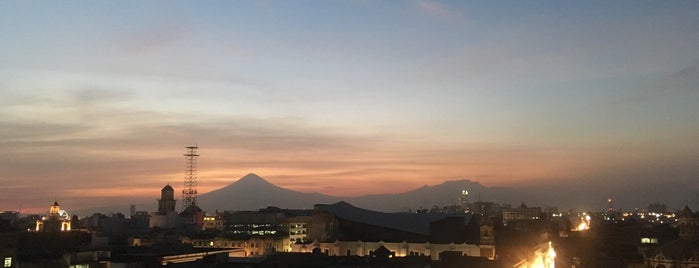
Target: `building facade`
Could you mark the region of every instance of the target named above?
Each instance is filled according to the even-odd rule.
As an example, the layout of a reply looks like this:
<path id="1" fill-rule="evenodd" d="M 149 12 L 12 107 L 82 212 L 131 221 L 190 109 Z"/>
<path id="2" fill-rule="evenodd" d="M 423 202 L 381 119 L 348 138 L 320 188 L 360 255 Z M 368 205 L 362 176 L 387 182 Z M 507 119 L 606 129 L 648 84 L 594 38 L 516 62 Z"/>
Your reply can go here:
<path id="1" fill-rule="evenodd" d="M 384 247 L 390 251 L 392 256 L 398 257 L 413 256 L 428 256 L 433 260 L 439 260 L 440 253 L 447 252 L 461 252 L 464 256 L 485 257 L 493 261 L 495 257 L 495 250 L 493 245 L 480 245 L 461 243 L 434 244 L 427 242 L 418 243 L 402 242 L 393 242 L 377 241 L 373 242 L 367 241 L 345 241 L 323 242 L 314 241 L 307 244 L 296 243 L 292 245 L 291 252 L 307 252 L 305 253 L 317 252 L 332 256 L 372 256 L 377 249 Z"/>
<path id="2" fill-rule="evenodd" d="M 543 213 L 541 207 L 527 207 L 523 202 L 520 207 L 514 208 L 503 208 L 502 210 L 503 218 L 503 222 L 506 224 L 513 221 L 520 221 L 539 220 L 543 218 Z"/>

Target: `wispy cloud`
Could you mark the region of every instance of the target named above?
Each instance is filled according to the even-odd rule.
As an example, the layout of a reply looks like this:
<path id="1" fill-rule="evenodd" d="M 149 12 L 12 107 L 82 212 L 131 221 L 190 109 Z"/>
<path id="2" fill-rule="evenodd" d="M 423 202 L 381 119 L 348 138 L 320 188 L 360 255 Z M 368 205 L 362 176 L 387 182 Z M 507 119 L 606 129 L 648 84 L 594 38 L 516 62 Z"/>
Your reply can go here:
<path id="1" fill-rule="evenodd" d="M 423 11 L 427 13 L 442 19 L 454 22 L 463 22 L 464 18 L 462 12 L 450 6 L 445 3 L 437 1 L 425 0 L 419 0 L 415 2 L 415 3 L 418 8 Z"/>
<path id="2" fill-rule="evenodd" d="M 111 103 L 127 101 L 134 99 L 134 95 L 133 92 L 120 90 L 113 90 L 102 88 L 85 88 L 74 92 L 74 96 L 77 101 L 82 104 L 90 104 Z"/>
<path id="3" fill-rule="evenodd" d="M 182 177 L 183 147 L 196 142 L 201 146 L 201 192 L 223 186 L 252 171 L 275 182 L 296 189 L 346 195 L 406 190 L 448 179 L 472 178 L 486 185 L 503 185 L 518 181 L 547 183 L 597 177 L 625 182 L 640 177 L 650 181 L 652 176 L 631 172 L 636 167 L 659 166 L 646 172 L 684 177 L 697 174 L 684 159 L 696 159 L 698 68 L 694 56 L 698 39 L 693 4 L 675 3 L 668 5 L 645 3 L 630 11 L 626 4 L 571 3 L 505 3 L 415 0 L 406 2 L 323 3 L 316 5 L 303 2 L 265 8 L 266 2 L 213 2 L 203 5 L 186 2 L 149 2 L 137 7 L 102 2 L 59 4 L 38 10 L 32 3 L 10 4 L 0 19 L 2 61 L 0 71 L 0 184 L 13 187 L 0 187 L 0 204 L 33 203 L 45 208 L 46 198 L 70 199 L 74 206 L 86 204 L 79 193 L 92 190 L 91 201 L 118 200 L 118 192 L 133 187 L 133 196 L 153 200 L 164 183 L 180 184 Z"/>

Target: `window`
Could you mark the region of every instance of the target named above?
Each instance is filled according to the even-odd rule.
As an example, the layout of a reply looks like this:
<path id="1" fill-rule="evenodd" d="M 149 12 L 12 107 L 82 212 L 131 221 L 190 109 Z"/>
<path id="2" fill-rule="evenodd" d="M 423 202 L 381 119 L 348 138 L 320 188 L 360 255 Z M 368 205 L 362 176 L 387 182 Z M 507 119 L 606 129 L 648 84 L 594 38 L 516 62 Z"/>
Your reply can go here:
<path id="1" fill-rule="evenodd" d="M 5 257 L 4 260 L 4 266 L 2 267 L 12 267 L 12 257 Z"/>

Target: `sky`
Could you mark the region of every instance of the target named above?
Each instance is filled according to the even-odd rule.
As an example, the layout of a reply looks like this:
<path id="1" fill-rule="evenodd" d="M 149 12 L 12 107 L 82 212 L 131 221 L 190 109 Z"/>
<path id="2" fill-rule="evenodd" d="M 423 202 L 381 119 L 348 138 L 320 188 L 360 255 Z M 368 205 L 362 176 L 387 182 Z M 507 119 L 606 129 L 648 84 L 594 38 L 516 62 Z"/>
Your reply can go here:
<path id="1" fill-rule="evenodd" d="M 684 195 L 635 198 L 639 205 L 651 202 L 682 203 L 699 191 L 699 1 L 390 1 L 25 1 L 1 0 L 0 11 L 0 210 L 44 211 L 56 199 L 68 210 L 135 201 L 154 202 L 165 183 L 181 190 L 184 178 L 184 146 L 199 145 L 199 194 L 220 188 L 251 172 L 287 189 L 341 196 L 400 192 L 457 179 L 471 179 L 487 186 L 581 189 L 603 195 L 641 196 L 639 192 L 621 192 L 631 184 L 645 185 L 672 184 Z"/>

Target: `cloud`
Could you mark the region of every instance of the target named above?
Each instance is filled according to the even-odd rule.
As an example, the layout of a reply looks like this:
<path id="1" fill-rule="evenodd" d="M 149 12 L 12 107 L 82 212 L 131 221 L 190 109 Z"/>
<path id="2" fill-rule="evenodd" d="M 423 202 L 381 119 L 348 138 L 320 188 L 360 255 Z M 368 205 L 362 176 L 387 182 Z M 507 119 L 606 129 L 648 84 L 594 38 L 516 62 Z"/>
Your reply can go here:
<path id="1" fill-rule="evenodd" d="M 178 40 L 182 39 L 184 33 L 181 27 L 174 27 L 170 24 L 169 26 L 159 27 L 146 30 L 132 34 L 124 43 L 124 49 L 132 53 L 145 53 L 160 49 L 166 48 Z"/>
<path id="2" fill-rule="evenodd" d="M 85 126 L 77 124 L 40 123 L 10 122 L 6 122 L 0 121 L 0 125 L 2 125 L 3 130 L 0 134 L 0 144 L 13 142 L 14 143 L 22 141 L 38 141 L 49 140 L 56 137 L 72 135 L 86 130 Z"/>
<path id="3" fill-rule="evenodd" d="M 386 185 L 397 179 L 412 181 L 417 185 L 424 184 L 425 171 L 437 166 L 447 166 L 455 164 L 444 157 L 434 156 L 425 161 L 426 154 L 419 149 L 409 154 L 404 150 L 391 149 L 393 137 L 355 135 L 334 129 L 313 126 L 302 119 L 223 116 L 166 115 L 133 107 L 125 108 L 111 104 L 129 98 L 129 94 L 120 94 L 116 91 L 92 90 L 69 91 L 63 101 L 52 105 L 73 107 L 67 112 L 71 114 L 86 114 L 76 122 L 56 120 L 26 123 L 13 121 L 0 121 L 0 129 L 12 130 L 2 133 L 4 155 L 0 167 L 4 172 L 3 183 L 16 184 L 29 182 L 33 185 L 51 185 L 52 198 L 77 198 L 80 191 L 91 191 L 84 198 L 92 198 L 96 195 L 114 196 L 112 188 L 126 185 L 140 189 L 152 188 L 154 196 L 161 185 L 169 182 L 175 185 L 182 180 L 183 146 L 198 142 L 201 148 L 200 177 L 214 179 L 202 184 L 202 192 L 219 187 L 248 172 L 262 172 L 272 178 L 285 178 L 289 181 L 301 182 L 319 180 L 315 192 L 324 188 L 322 181 L 345 180 L 349 182 L 366 181 L 381 177 L 383 182 L 370 189 L 357 187 L 355 193 L 380 191 L 380 185 Z M 7 200 L 22 200 L 27 204 L 41 205 L 42 200 L 27 199 L 37 188 L 24 188 L 7 193 Z M 427 154 L 439 154 L 439 150 Z M 149 191 L 139 190 L 142 195 Z"/>
<path id="4" fill-rule="evenodd" d="M 436 17 L 453 22 L 463 22 L 463 15 L 457 10 L 449 6 L 444 3 L 436 1 L 424 0 L 420 0 L 415 2 L 417 7 L 421 10 Z"/>
<path id="5" fill-rule="evenodd" d="M 200 145 L 200 193 L 221 187 L 250 172 L 256 172 L 277 184 L 298 190 L 344 196 L 371 193 L 399 192 L 413 189 L 425 184 L 436 184 L 447 179 L 470 178 L 488 186 L 509 184 L 516 179 L 530 183 L 560 180 L 565 181 L 582 176 L 612 178 L 603 173 L 621 166 L 630 168 L 646 165 L 649 158 L 636 147 L 580 148 L 574 145 L 564 148 L 554 146 L 542 147 L 507 144 L 445 144 L 428 140 L 413 140 L 391 135 L 360 135 L 342 130 L 315 126 L 303 119 L 271 118 L 248 116 L 168 115 L 133 107 L 126 108 L 109 105 L 110 101 L 119 102 L 124 98 L 120 94 L 97 91 L 73 91 L 70 96 L 90 96 L 86 98 L 65 98 L 67 103 L 84 101 L 102 103 L 89 109 L 100 124 L 85 120 L 79 123 L 53 122 L 22 123 L 10 121 L 0 121 L 0 129 L 12 130 L 3 133 L 1 147 L 4 152 L 0 167 L 3 171 L 2 183 L 15 186 L 12 191 L 4 189 L 1 205 L 12 207 L 15 202 L 40 207 L 47 201 L 37 197 L 40 185 L 50 185 L 49 199 L 73 200 L 118 199 L 119 192 L 133 187 L 132 197 L 138 199 L 157 198 L 158 191 L 166 182 L 176 186 L 182 181 L 183 147 L 195 143 Z M 672 163 L 679 163 L 678 176 L 685 165 L 674 160 L 668 160 L 667 172 L 673 170 Z M 624 170 L 615 177 L 639 178 Z M 76 202 L 72 206 L 77 209 L 88 201 Z M 113 125 L 115 129 L 103 129 L 102 125 Z"/>
<path id="6" fill-rule="evenodd" d="M 114 195 L 113 187 L 143 187 L 156 189 L 166 183 L 177 183 L 181 181 L 182 159 L 183 146 L 199 142 L 202 149 L 202 174 L 209 172 L 234 178 L 236 172 L 247 172 L 257 168 L 283 168 L 307 169 L 322 166 L 324 161 L 312 165 L 313 157 L 338 157 L 342 154 L 369 148 L 362 144 L 363 137 L 335 133 L 331 130 L 309 126 L 298 120 L 270 118 L 224 116 L 166 115 L 133 107 L 125 108 L 112 105 L 130 99 L 131 95 L 108 90 L 73 90 L 48 106 L 72 107 L 62 113 L 77 114 L 84 118 L 77 120 L 66 120 L 64 115 L 55 115 L 58 120 L 23 122 L 9 117 L 0 122 L 1 147 L 4 152 L 0 166 L 3 171 L 2 184 L 23 185 L 27 183 L 33 187 L 21 187 L 15 191 L 5 193 L 3 203 L 18 200 L 26 204 L 40 204 L 46 200 L 36 200 L 34 193 L 39 185 L 50 185 L 52 198 L 75 198 L 82 190 L 90 193 L 83 198 L 91 198 L 102 193 L 108 196 Z M 204 189 L 212 190 L 212 186 L 204 184 Z M 34 103 L 40 107 L 48 105 L 44 103 Z M 146 190 L 138 192 L 144 194 Z"/>
<path id="7" fill-rule="evenodd" d="M 74 92 L 74 96 L 77 102 L 81 104 L 90 104 L 111 103 L 127 101 L 134 99 L 134 95 L 132 92 L 121 90 L 113 90 L 101 88 L 85 88 Z"/>
<path id="8" fill-rule="evenodd" d="M 172 3 L 164 4 L 158 3 L 159 7 L 158 16 L 152 16 L 143 21 L 136 22 L 125 24 L 129 26 L 117 39 L 121 40 L 120 45 L 127 51 L 131 53 L 141 54 L 146 53 L 150 54 L 162 50 L 167 49 L 172 45 L 179 41 L 184 40 L 191 32 L 191 26 L 190 19 L 186 14 L 181 6 Z"/>

